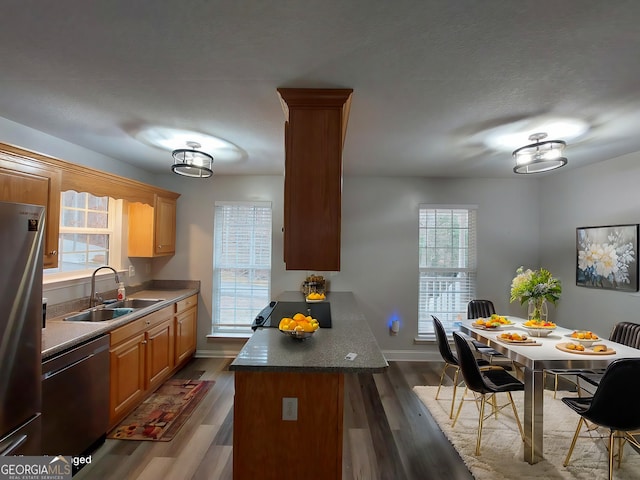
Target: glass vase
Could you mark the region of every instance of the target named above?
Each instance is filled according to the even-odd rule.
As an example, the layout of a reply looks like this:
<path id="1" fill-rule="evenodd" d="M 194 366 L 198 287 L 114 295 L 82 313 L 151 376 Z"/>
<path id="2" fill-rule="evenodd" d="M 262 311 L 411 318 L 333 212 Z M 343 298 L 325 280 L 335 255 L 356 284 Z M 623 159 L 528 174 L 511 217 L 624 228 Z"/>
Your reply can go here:
<path id="1" fill-rule="evenodd" d="M 543 298 L 533 298 L 529 299 L 528 306 L 528 320 L 536 322 L 546 322 L 548 317 L 548 311 L 546 299 L 542 297 Z"/>

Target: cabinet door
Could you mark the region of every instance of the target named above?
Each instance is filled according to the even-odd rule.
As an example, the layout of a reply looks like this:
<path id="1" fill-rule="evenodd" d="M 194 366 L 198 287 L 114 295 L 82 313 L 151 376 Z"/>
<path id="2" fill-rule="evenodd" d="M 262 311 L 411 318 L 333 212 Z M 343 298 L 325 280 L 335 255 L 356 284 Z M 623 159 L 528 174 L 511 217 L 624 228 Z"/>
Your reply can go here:
<path id="1" fill-rule="evenodd" d="M 110 425 L 114 426 L 120 420 L 142 400 L 145 394 L 145 366 L 146 338 L 144 333 L 141 333 L 111 348 L 110 353 Z"/>
<path id="2" fill-rule="evenodd" d="M 55 268 L 58 264 L 58 239 L 60 216 L 60 189 L 61 173 L 56 169 L 16 162 L 12 161 L 3 155 L 0 159 L 0 200 L 3 201 L 41 205 L 46 207 L 46 216 L 44 244 L 44 268 Z"/>
<path id="3" fill-rule="evenodd" d="M 156 255 L 166 255 L 175 253 L 176 225 L 176 200 L 174 199 L 157 196 L 155 207 L 155 242 L 154 246 Z"/>
<path id="4" fill-rule="evenodd" d="M 176 218 L 176 199 L 156 196 L 153 206 L 141 203 L 130 203 L 128 211 L 129 218 L 128 257 L 151 257 L 171 255 L 175 254 Z"/>
<path id="5" fill-rule="evenodd" d="M 176 366 L 189 359 L 196 349 L 197 312 L 197 308 L 193 307 L 181 313 L 177 314 L 176 319 L 176 328 L 175 332 L 176 340 Z"/>
<path id="6" fill-rule="evenodd" d="M 174 364 L 174 335 L 173 318 L 149 329 L 146 334 L 147 344 L 147 377 L 148 381 L 147 386 L 148 390 L 153 390 L 165 380 L 173 368 Z"/>
<path id="7" fill-rule="evenodd" d="M 286 115 L 285 132 L 284 229 L 284 258 L 287 270 L 340 271 L 341 202 L 342 176 L 342 150 L 352 89 L 289 89 L 278 89 Z"/>

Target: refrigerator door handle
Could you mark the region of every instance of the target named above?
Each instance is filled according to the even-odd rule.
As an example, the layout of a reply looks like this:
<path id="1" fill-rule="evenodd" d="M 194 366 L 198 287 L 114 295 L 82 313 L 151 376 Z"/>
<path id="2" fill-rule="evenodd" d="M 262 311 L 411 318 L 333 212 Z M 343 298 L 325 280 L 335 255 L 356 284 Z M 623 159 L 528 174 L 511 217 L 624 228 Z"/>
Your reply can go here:
<path id="1" fill-rule="evenodd" d="M 0 452 L 0 456 L 7 456 L 12 455 L 12 452 L 22 445 L 22 444 L 26 442 L 27 438 L 27 435 L 23 434 L 18 437 L 18 438 L 14 440 Z"/>

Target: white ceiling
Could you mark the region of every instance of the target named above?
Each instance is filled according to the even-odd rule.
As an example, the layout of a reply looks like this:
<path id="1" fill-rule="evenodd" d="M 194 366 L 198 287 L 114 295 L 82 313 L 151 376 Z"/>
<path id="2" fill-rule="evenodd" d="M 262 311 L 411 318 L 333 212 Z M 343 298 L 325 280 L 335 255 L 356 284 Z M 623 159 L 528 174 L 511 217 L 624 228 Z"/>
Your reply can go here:
<path id="1" fill-rule="evenodd" d="M 143 144 L 132 136 L 142 125 L 190 129 L 221 137 L 244 150 L 244 160 L 234 164 L 213 163 L 215 174 L 282 174 L 284 166 L 283 137 L 284 116 L 276 92 L 277 87 L 354 88 L 344 153 L 344 174 L 513 177 L 511 152 L 491 150 L 482 143 L 488 129 L 526 125 L 531 130 L 530 118 L 553 116 L 572 117 L 589 122 L 589 133 L 568 143 L 569 169 L 640 150 L 640 3 L 636 0 L 270 0 L 112 0 L 99 2 L 82 0 L 2 0 L 3 25 L 0 29 L 0 116 L 154 172 L 168 172 L 171 154 Z M 523 132 L 522 145 L 529 143 Z"/>

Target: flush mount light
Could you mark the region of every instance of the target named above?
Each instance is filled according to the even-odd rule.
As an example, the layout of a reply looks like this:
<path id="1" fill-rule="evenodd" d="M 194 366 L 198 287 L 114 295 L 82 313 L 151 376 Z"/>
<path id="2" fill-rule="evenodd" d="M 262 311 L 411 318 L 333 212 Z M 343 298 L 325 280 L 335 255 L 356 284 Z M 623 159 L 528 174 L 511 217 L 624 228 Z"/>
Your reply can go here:
<path id="1" fill-rule="evenodd" d="M 198 142 L 188 141 L 186 145 L 190 148 L 182 149 L 177 149 L 172 152 L 174 162 L 171 168 L 173 172 L 179 175 L 195 178 L 210 178 L 213 174 L 212 167 L 213 157 L 205 152 L 198 150 L 201 146 Z"/>
<path id="2" fill-rule="evenodd" d="M 547 133 L 536 133 L 529 136 L 529 140 L 536 142 L 517 149 L 512 154 L 515 160 L 515 166 L 512 170 L 518 174 L 529 174 L 547 172 L 561 167 L 567 164 L 567 158 L 561 156 L 566 145 L 564 141 L 559 140 L 541 141 L 547 137 Z"/>

